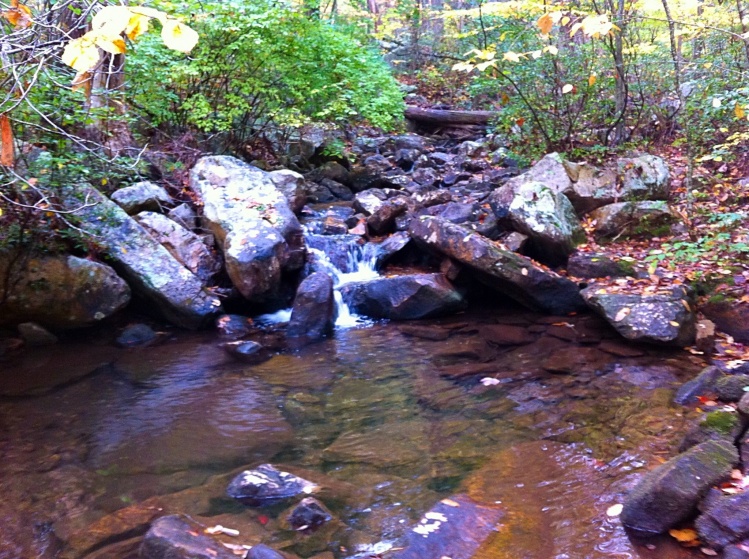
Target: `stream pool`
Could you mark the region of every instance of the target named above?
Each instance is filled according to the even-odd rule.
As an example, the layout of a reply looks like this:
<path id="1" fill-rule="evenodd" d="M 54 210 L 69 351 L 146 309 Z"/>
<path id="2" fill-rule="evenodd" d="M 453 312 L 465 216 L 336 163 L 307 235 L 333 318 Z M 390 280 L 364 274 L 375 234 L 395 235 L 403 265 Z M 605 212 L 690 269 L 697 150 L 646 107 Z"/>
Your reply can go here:
<path id="1" fill-rule="evenodd" d="M 503 522 L 474 555 L 478 559 L 543 559 L 676 558 L 698 556 L 664 538 L 634 543 L 606 509 L 620 502 L 639 475 L 675 454 L 691 412 L 671 403 L 674 387 L 695 375 L 702 365 L 682 352 L 627 346 L 605 324 L 590 316 L 554 318 L 506 308 L 414 323 L 384 323 L 338 331 L 333 338 L 298 351 L 282 353 L 259 365 L 238 364 L 220 348 L 217 334 L 172 332 L 156 347 L 116 349 L 107 335 L 29 351 L 0 364 L 0 559 L 135 557 L 147 514 L 185 513 L 202 522 L 236 528 L 243 543 L 263 542 L 303 558 L 388 557 L 389 550 L 436 503 L 458 493 L 504 509 Z M 233 474 L 267 461 L 326 487 L 318 497 L 336 518 L 312 534 L 292 531 L 283 522 L 285 505 L 258 510 L 235 503 L 223 493 Z"/>

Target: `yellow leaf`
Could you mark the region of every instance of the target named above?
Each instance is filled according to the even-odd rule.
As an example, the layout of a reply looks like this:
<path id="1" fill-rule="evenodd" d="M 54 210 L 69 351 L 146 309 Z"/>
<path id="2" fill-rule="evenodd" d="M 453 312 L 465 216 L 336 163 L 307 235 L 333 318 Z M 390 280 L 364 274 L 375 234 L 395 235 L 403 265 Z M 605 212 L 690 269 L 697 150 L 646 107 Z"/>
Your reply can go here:
<path id="1" fill-rule="evenodd" d="M 492 60 L 488 60 L 488 61 L 483 62 L 476 65 L 476 69 L 480 71 L 484 71 L 487 68 L 491 66 L 492 67 L 496 67 L 496 63 Z"/>
<path id="2" fill-rule="evenodd" d="M 149 17 L 139 13 L 133 13 L 128 22 L 125 32 L 126 35 L 132 42 L 139 36 L 148 31 L 150 18 Z"/>
<path id="3" fill-rule="evenodd" d="M 547 35 L 549 34 L 553 26 L 553 21 L 551 16 L 549 13 L 545 13 L 538 19 L 537 24 L 542 34 Z"/>
<path id="4" fill-rule="evenodd" d="M 72 84 L 72 90 L 75 91 L 82 89 L 89 91 L 91 83 L 90 81 L 92 76 L 90 71 L 86 70 L 87 71 L 78 72 L 74 78 Z"/>
<path id="5" fill-rule="evenodd" d="M 153 18 L 159 20 L 163 24 L 167 21 L 168 17 L 166 13 L 155 9 L 142 6 L 135 6 L 128 8 L 132 14 L 136 14 L 144 16 L 148 18 Z"/>
<path id="6" fill-rule="evenodd" d="M 189 27 L 176 20 L 170 19 L 163 26 L 161 36 L 164 43 L 168 48 L 181 52 L 186 53 L 190 52 L 197 43 L 199 38 L 199 34 Z"/>
<path id="7" fill-rule="evenodd" d="M 678 322 L 674 321 L 669 321 L 669 324 L 674 327 L 678 327 L 681 325 Z"/>
<path id="8" fill-rule="evenodd" d="M 503 59 L 512 62 L 520 62 L 520 57 L 517 53 L 510 51 L 509 51 L 505 53 L 504 52 Z"/>
<path id="9" fill-rule="evenodd" d="M 588 85 L 591 87 L 596 83 L 597 79 L 597 78 L 596 74 L 591 74 L 588 79 Z"/>
<path id="10" fill-rule="evenodd" d="M 561 22 L 560 22 L 562 26 L 566 26 L 570 21 L 570 18 L 567 16 L 565 16 L 561 18 Z"/>
<path id="11" fill-rule="evenodd" d="M 558 49 L 556 46 L 550 45 L 546 47 L 543 49 L 553 55 L 557 55 L 558 53 Z"/>
<path id="12" fill-rule="evenodd" d="M 124 6 L 106 6 L 99 11 L 92 19 L 91 26 L 93 31 L 101 31 L 104 35 L 116 36 L 123 32 L 127 27 L 131 17 L 131 13 L 130 9 Z"/>
<path id="13" fill-rule="evenodd" d="M 570 84 L 565 84 L 562 88 L 562 93 L 565 94 L 569 93 L 574 90 L 574 86 Z"/>
<path id="14" fill-rule="evenodd" d="M 698 539 L 698 535 L 696 531 L 690 528 L 684 529 L 673 529 L 669 530 L 669 535 L 678 541 L 685 543 L 694 541 Z"/>
<path id="15" fill-rule="evenodd" d="M 459 503 L 453 500 L 449 499 L 446 498 L 441 501 L 442 504 L 453 507 L 460 507 Z"/>
<path id="16" fill-rule="evenodd" d="M 93 68 L 99 62 L 100 56 L 99 51 L 89 35 L 88 34 L 70 41 L 66 46 L 62 55 L 62 61 L 69 66 L 80 73 L 85 72 Z"/>
<path id="17" fill-rule="evenodd" d="M 95 45 L 108 53 L 116 55 L 119 54 L 123 54 L 126 50 L 126 46 L 124 41 L 120 36 L 98 35 L 95 40 Z"/>
<path id="18" fill-rule="evenodd" d="M 736 118 L 740 119 L 744 118 L 746 114 L 743 108 L 738 104 L 736 104 L 734 111 Z"/>
<path id="19" fill-rule="evenodd" d="M 574 37 L 574 35 L 582 28 L 582 24 L 583 23 L 579 22 L 573 25 L 570 31 L 570 37 Z"/>
<path id="20" fill-rule="evenodd" d="M 536 50 L 531 53 L 531 57 L 534 59 L 537 59 L 542 56 L 542 51 L 540 50 Z"/>

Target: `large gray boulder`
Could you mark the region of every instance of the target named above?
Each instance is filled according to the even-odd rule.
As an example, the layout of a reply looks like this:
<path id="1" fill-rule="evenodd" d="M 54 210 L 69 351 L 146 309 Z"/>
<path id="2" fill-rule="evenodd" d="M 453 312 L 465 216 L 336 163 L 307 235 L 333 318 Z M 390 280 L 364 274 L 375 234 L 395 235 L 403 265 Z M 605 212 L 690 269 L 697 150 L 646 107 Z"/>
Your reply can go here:
<path id="1" fill-rule="evenodd" d="M 134 217 L 154 238 L 158 242 L 167 249 L 172 256 L 199 278 L 204 281 L 210 280 L 221 268 L 221 263 L 219 259 L 205 244 L 200 237 L 191 231 L 164 215 L 153 212 L 141 212 Z"/>
<path id="2" fill-rule="evenodd" d="M 208 323 L 221 309 L 221 303 L 216 297 L 205 290 L 203 282 L 180 263 L 139 224 L 114 203 L 90 186 L 78 188 L 76 196 L 70 195 L 66 200 L 67 208 L 77 208 L 77 214 L 81 221 L 81 228 L 94 236 L 103 253 L 112 260 L 112 265 L 128 283 L 135 293 L 151 304 L 154 312 L 175 325 L 190 329 L 198 328 Z"/>
<path id="3" fill-rule="evenodd" d="M 555 265 L 565 262 L 568 255 L 572 253 L 577 245 L 585 241 L 585 233 L 572 205 L 565 195 L 555 191 L 544 183 L 537 181 L 528 181 L 514 185 L 506 185 L 496 190 L 490 197 L 489 201 L 497 219 L 506 224 L 512 229 L 529 236 L 529 245 L 528 249 L 535 257 L 544 262 Z"/>
<path id="4" fill-rule="evenodd" d="M 489 286 L 532 309 L 560 315 L 583 309 L 585 304 L 575 283 L 555 273 L 541 267 L 530 259 L 504 249 L 500 245 L 465 227 L 451 223 L 441 218 L 425 216 L 411 220 L 409 231 L 412 238 L 420 245 L 458 261 L 473 271 L 477 278 Z"/>
<path id="5" fill-rule="evenodd" d="M 572 189 L 572 183 L 564 161 L 559 153 L 554 152 L 546 155 L 524 173 L 508 180 L 504 185 L 511 190 L 515 190 L 520 186 L 529 182 L 539 182 L 543 184 L 553 192 L 559 194 L 566 194 Z"/>
<path id="6" fill-rule="evenodd" d="M 625 500 L 621 520 L 626 527 L 639 532 L 650 533 L 663 533 L 692 516 L 699 502 L 712 486 L 727 478 L 739 460 L 737 449 L 731 443 L 724 441 L 708 441 L 693 447 L 646 474 Z"/>
<path id="7" fill-rule="evenodd" d="M 289 324 L 286 331 L 287 338 L 303 341 L 313 341 L 323 338 L 332 331 L 335 321 L 336 307 L 334 297 L 334 289 L 332 277 L 323 272 L 315 272 L 309 276 L 300 284 L 295 297 Z"/>
<path id="8" fill-rule="evenodd" d="M 681 287 L 675 287 L 670 292 L 652 293 L 618 293 L 597 285 L 592 285 L 581 292 L 583 298 L 589 307 L 611 324 L 623 337 L 632 341 L 672 345 L 683 347 L 694 342 L 696 331 L 696 316 L 694 310 L 694 304 L 687 290 Z"/>
<path id="9" fill-rule="evenodd" d="M 621 181 L 623 195 L 628 198 L 639 200 L 664 200 L 668 198 L 670 186 L 670 173 L 666 162 L 660 157 L 647 154 L 643 154 L 628 158 L 622 158 L 617 161 L 617 170 Z"/>
<path id="10" fill-rule="evenodd" d="M 572 179 L 572 187 L 566 193 L 576 211 L 580 215 L 587 213 L 599 207 L 616 202 L 621 198 L 622 192 L 617 183 L 617 174 L 615 170 L 608 168 L 601 169 L 584 162 L 580 163 L 565 162 L 566 167 Z"/>
<path id="11" fill-rule="evenodd" d="M 410 320 L 453 313 L 464 308 L 465 303 L 463 297 L 442 274 L 410 274 L 398 276 L 386 277 L 364 282 L 355 282 L 342 286 L 341 291 L 344 300 L 355 312 L 376 318 L 384 318 L 396 320 Z"/>
<path id="12" fill-rule="evenodd" d="M 304 262 L 304 246 L 302 229 L 286 197 L 276 185 L 268 173 L 230 156 L 208 156 L 200 159 L 190 172 L 190 184 L 203 206 L 203 222 L 214 234 L 224 254 L 227 273 L 235 286 L 245 298 L 258 301 L 274 294 L 279 286 L 283 272 L 299 269 Z"/>
<path id="13" fill-rule="evenodd" d="M 0 326 L 12 325 L 27 322 L 35 322 L 47 328 L 64 330 L 88 326 L 110 316 L 127 305 L 130 300 L 130 289 L 111 267 L 101 263 L 66 255 L 38 257 L 19 261 L 19 265 L 14 265 L 11 253 L 1 253 L 0 258 L 0 278 L 7 278 L 8 294 L 0 297 Z"/>
<path id="14" fill-rule="evenodd" d="M 676 216 L 664 201 L 640 201 L 636 202 L 619 202 L 607 205 L 599 208 L 589 214 L 594 221 L 594 233 L 598 238 L 631 237 L 646 236 L 650 237 L 668 234 L 671 224 L 676 220 Z"/>

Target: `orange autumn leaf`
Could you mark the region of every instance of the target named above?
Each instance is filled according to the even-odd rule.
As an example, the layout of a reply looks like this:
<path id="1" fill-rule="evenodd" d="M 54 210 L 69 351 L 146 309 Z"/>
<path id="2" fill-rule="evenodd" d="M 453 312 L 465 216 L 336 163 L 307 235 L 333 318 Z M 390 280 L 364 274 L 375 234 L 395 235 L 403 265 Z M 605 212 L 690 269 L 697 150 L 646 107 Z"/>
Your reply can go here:
<path id="1" fill-rule="evenodd" d="M 2 17 L 8 20 L 15 28 L 26 28 L 32 25 L 31 13 L 31 9 L 24 5 L 19 3 L 18 0 L 12 0 L 11 3 L 10 9 L 2 12 Z"/>
<path id="2" fill-rule="evenodd" d="M 0 165 L 10 167 L 14 166 L 14 146 L 12 129 L 7 114 L 0 115 L 0 140 L 1 144 L 0 149 Z"/>

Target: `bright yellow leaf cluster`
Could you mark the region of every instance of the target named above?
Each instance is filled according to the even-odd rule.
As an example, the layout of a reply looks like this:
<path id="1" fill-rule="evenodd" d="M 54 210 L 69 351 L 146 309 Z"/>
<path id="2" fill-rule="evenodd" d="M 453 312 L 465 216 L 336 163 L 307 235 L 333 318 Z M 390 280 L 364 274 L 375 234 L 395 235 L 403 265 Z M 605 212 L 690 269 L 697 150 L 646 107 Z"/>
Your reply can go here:
<path id="1" fill-rule="evenodd" d="M 78 72 L 73 84 L 80 84 L 88 73 L 99 63 L 101 56 L 100 50 L 112 54 L 123 54 L 126 50 L 125 36 L 132 41 L 147 31 L 151 19 L 159 20 L 162 27 L 161 37 L 166 47 L 188 54 L 196 44 L 199 38 L 197 32 L 161 11 L 146 7 L 106 6 L 95 15 L 91 23 L 91 30 L 81 37 L 72 40 L 66 45 L 62 57 L 63 62 Z"/>

